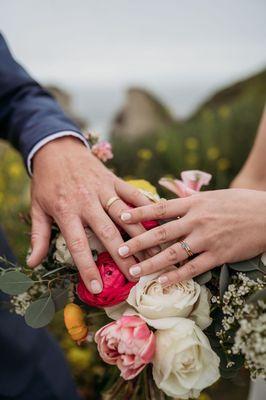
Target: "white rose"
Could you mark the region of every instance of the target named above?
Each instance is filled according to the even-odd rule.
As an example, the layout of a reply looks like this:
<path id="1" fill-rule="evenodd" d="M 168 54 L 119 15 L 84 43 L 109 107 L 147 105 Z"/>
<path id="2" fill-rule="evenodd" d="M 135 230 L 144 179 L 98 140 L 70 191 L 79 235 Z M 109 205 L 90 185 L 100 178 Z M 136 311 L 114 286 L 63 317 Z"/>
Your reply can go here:
<path id="1" fill-rule="evenodd" d="M 166 330 L 160 330 L 155 333 L 156 339 L 156 349 L 153 361 L 153 375 L 156 385 L 169 396 L 181 399 L 197 398 L 203 389 L 209 386 L 219 379 L 219 358 L 211 348 L 208 338 L 194 322 L 188 319 L 183 318 L 179 318 L 178 322 L 173 328 Z"/>
<path id="2" fill-rule="evenodd" d="M 148 324 L 156 329 L 168 329 L 175 325 L 175 317 L 187 317 L 195 321 L 201 329 L 205 329 L 211 324 L 210 311 L 209 292 L 205 286 L 201 286 L 192 279 L 188 281 L 170 285 L 164 289 L 157 279 L 160 274 L 156 274 L 148 275 L 140 278 L 139 282 L 132 288 L 125 304 L 106 309 L 107 314 L 114 319 L 118 319 L 124 314 L 130 315 L 139 314 Z"/>
<path id="3" fill-rule="evenodd" d="M 54 254 L 54 257 L 58 262 L 72 266 L 74 265 L 74 262 L 70 253 L 67 247 L 66 242 L 61 232 L 56 240 L 56 250 Z M 106 250 L 105 249 L 102 244 L 98 238 L 91 229 L 85 227 L 85 231 L 88 239 L 90 249 L 92 250 L 96 250 L 99 254 Z"/>

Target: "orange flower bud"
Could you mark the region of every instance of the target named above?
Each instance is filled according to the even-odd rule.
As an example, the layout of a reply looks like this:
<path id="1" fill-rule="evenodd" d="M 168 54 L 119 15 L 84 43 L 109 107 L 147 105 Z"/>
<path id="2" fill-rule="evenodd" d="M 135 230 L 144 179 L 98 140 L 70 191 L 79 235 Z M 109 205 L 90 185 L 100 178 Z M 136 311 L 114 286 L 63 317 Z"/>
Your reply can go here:
<path id="1" fill-rule="evenodd" d="M 88 333 L 88 328 L 85 323 L 84 318 L 84 313 L 82 309 L 77 305 L 73 303 L 70 303 L 65 306 L 64 311 L 64 321 L 68 332 L 72 339 L 78 342 L 82 342 L 86 337 Z"/>

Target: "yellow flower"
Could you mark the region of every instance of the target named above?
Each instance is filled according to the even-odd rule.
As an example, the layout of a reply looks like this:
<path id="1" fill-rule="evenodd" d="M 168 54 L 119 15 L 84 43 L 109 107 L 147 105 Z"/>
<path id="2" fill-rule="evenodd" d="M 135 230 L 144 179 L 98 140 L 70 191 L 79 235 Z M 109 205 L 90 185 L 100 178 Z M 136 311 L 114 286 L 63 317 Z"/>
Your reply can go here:
<path id="1" fill-rule="evenodd" d="M 11 163 L 8 169 L 8 171 L 9 175 L 13 178 L 17 178 L 21 176 L 23 170 L 21 164 L 17 163 Z"/>
<path id="2" fill-rule="evenodd" d="M 218 111 L 220 116 L 224 119 L 225 119 L 230 115 L 230 111 L 229 107 L 225 106 L 221 106 L 219 109 L 219 111 Z"/>
<path id="3" fill-rule="evenodd" d="M 88 333 L 88 329 L 84 321 L 85 317 L 83 310 L 77 305 L 73 303 L 70 303 L 65 306 L 64 311 L 64 319 L 65 325 L 69 334 L 74 341 L 80 342 L 86 339 Z"/>
<path id="4" fill-rule="evenodd" d="M 77 369 L 80 373 L 81 372 L 85 370 L 88 370 L 91 364 L 91 355 L 89 351 L 83 349 L 76 346 L 70 349 L 69 349 L 67 353 L 67 357 L 69 361 L 75 368 L 76 371 Z"/>
<path id="5" fill-rule="evenodd" d="M 149 149 L 142 148 L 144 149 L 139 149 L 137 153 L 138 157 L 143 160 L 147 161 L 151 159 L 152 157 L 152 151 Z"/>
<path id="6" fill-rule="evenodd" d="M 155 202 L 159 200 L 159 197 L 156 188 L 149 182 L 145 180 L 141 179 L 137 180 L 137 179 L 133 180 L 126 181 L 130 184 L 141 191 L 141 192 L 151 200 Z"/>
<path id="7" fill-rule="evenodd" d="M 218 170 L 223 171 L 228 170 L 230 167 L 231 163 L 229 159 L 225 158 L 220 158 L 217 162 L 217 166 Z"/>
<path id="8" fill-rule="evenodd" d="M 147 191 L 153 194 L 157 194 L 156 188 L 149 182 L 147 180 L 141 179 L 134 179 L 132 180 L 128 180 L 127 182 L 136 188 L 139 189 L 146 191 Z"/>
<path id="9" fill-rule="evenodd" d="M 190 137 L 185 140 L 185 147 L 190 150 L 196 150 L 198 148 L 199 144 L 199 142 L 197 138 L 193 137 Z"/>
<path id="10" fill-rule="evenodd" d="M 161 140 L 158 140 L 156 144 L 156 148 L 157 152 L 162 153 L 166 151 L 167 149 L 167 142 L 163 139 L 159 139 Z"/>
<path id="11" fill-rule="evenodd" d="M 199 400 L 211 400 L 211 397 L 207 394 L 205 393 L 201 393 L 198 399 Z"/>
<path id="12" fill-rule="evenodd" d="M 213 146 L 213 147 L 208 148 L 207 151 L 207 155 L 208 159 L 213 160 L 219 159 L 218 158 L 220 154 L 220 151 L 218 147 Z"/>

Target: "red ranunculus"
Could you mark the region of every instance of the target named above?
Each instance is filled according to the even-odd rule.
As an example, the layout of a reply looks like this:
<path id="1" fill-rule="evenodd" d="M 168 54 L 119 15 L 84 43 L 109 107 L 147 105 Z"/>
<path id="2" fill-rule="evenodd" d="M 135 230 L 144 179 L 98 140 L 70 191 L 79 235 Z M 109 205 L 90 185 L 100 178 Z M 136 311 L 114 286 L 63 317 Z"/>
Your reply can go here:
<path id="1" fill-rule="evenodd" d="M 77 286 L 77 293 L 80 299 L 85 303 L 91 306 L 100 308 L 113 306 L 125 300 L 126 300 L 131 289 L 135 284 L 134 282 L 129 282 L 120 270 L 108 252 L 102 252 L 98 257 L 96 264 L 99 270 L 103 283 L 103 289 L 101 293 L 97 294 L 93 294 L 88 291 L 84 283 L 81 278 Z"/>
<path id="2" fill-rule="evenodd" d="M 150 230 L 158 226 L 159 225 L 158 222 L 154 220 L 149 220 L 151 221 L 143 221 L 142 223 L 143 227 L 147 230 Z"/>

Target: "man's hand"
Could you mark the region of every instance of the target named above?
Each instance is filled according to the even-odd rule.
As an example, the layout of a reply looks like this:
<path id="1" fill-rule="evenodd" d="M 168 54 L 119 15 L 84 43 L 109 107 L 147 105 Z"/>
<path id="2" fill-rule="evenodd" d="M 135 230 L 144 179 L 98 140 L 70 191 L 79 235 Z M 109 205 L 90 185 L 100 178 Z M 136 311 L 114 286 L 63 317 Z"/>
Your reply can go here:
<path id="1" fill-rule="evenodd" d="M 121 259 L 116 250 L 123 242 L 121 235 L 112 220 L 118 223 L 132 236 L 139 235 L 145 231 L 141 224 L 135 224 L 131 225 L 121 222 L 120 216 L 123 211 L 128 209 L 127 202 L 138 206 L 147 205 L 151 202 L 136 189 L 119 179 L 98 160 L 89 151 L 77 138 L 65 137 L 50 142 L 40 149 L 34 157 L 33 162 L 32 201 L 32 232 L 31 236 L 32 248 L 32 253 L 28 261 L 29 267 L 34 267 L 41 263 L 47 253 L 49 245 L 51 226 L 53 220 L 57 223 L 65 239 L 76 265 L 87 288 L 94 293 L 99 293 L 102 289 L 102 283 L 100 275 L 93 259 L 85 232 L 84 227 L 88 226 L 95 232 L 121 269 L 130 280 L 129 268 L 136 263 L 132 256 L 126 259 Z M 108 210 L 109 216 L 105 210 L 108 200 L 114 197 L 122 198 L 113 203 Z"/>

